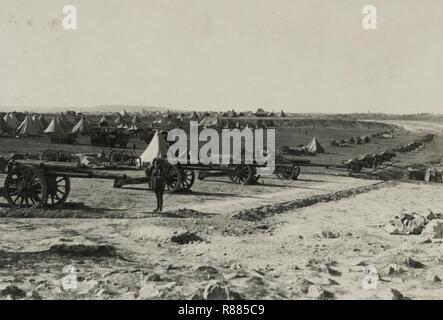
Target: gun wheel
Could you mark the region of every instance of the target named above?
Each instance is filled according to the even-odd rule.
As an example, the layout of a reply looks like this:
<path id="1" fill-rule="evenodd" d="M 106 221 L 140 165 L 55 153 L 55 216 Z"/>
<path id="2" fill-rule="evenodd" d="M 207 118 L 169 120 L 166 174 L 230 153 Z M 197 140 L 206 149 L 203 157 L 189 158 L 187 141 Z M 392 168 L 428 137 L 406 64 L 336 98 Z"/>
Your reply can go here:
<path id="1" fill-rule="evenodd" d="M 41 207 L 45 204 L 45 200 L 47 196 L 47 185 L 45 177 L 42 171 L 35 167 L 27 165 L 20 165 L 22 166 L 13 167 L 7 174 L 4 184 L 4 195 L 7 201 L 12 207 L 21 208 L 37 208 Z"/>
<path id="2" fill-rule="evenodd" d="M 56 176 L 50 175 L 46 177 L 47 185 L 47 197 L 45 203 L 48 205 L 52 206 L 65 203 L 69 195 L 70 191 L 70 178 L 67 176 Z"/>
<path id="3" fill-rule="evenodd" d="M 56 150 L 50 149 L 46 149 L 42 154 L 40 158 L 41 160 L 52 161 L 58 161 L 58 154 Z"/>
<path id="4" fill-rule="evenodd" d="M 255 172 L 254 168 L 250 165 L 242 164 L 237 164 L 239 165 L 234 165 L 230 166 L 231 169 L 228 174 L 229 177 L 234 183 L 239 184 L 247 185 L 252 183 L 254 179 Z"/>
<path id="5" fill-rule="evenodd" d="M 181 172 L 181 176 L 180 191 L 189 191 L 193 185 L 195 180 L 195 174 L 194 170 L 190 169 L 182 169 Z"/>

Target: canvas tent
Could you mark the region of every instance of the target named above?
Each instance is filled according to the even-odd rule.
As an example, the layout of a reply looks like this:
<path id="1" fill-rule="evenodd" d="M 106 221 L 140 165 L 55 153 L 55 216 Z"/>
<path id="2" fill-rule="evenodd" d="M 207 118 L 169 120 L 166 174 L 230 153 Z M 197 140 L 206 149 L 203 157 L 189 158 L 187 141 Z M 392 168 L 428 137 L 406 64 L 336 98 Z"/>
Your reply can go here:
<path id="1" fill-rule="evenodd" d="M 108 120 L 105 114 L 99 121 L 98 124 L 100 126 L 106 126 L 104 127 L 108 126 Z"/>
<path id="2" fill-rule="evenodd" d="M 196 111 L 194 111 L 190 114 L 189 118 L 192 119 L 198 119 L 199 117 L 199 116 Z"/>
<path id="3" fill-rule="evenodd" d="M 140 128 L 134 123 L 128 128 L 126 129 L 129 131 L 131 131 L 135 132 L 140 131 Z"/>
<path id="4" fill-rule="evenodd" d="M 67 120 L 65 115 L 63 114 L 65 113 L 61 113 L 57 116 L 56 120 L 63 129 L 65 132 L 69 132 L 71 129 L 71 127 Z"/>
<path id="5" fill-rule="evenodd" d="M 237 113 L 233 110 L 229 111 L 227 113 L 228 118 L 229 117 L 237 117 Z"/>
<path id="6" fill-rule="evenodd" d="M 124 118 L 128 116 L 128 115 L 125 109 L 121 109 L 123 110 L 120 112 L 120 115 Z"/>
<path id="7" fill-rule="evenodd" d="M 59 120 L 55 117 L 53 117 L 50 123 L 44 131 L 44 133 L 55 134 L 63 134 L 66 132 L 60 124 Z"/>
<path id="8" fill-rule="evenodd" d="M 313 137 L 309 144 L 306 145 L 306 149 L 308 152 L 315 153 L 324 153 L 325 151 L 325 150 L 315 137 Z"/>
<path id="9" fill-rule="evenodd" d="M 267 112 L 262 109 L 263 108 L 258 108 L 256 112 L 255 111 L 254 116 L 261 117 L 265 117 L 267 116 Z"/>
<path id="10" fill-rule="evenodd" d="M 38 115 L 38 119 L 42 125 L 43 127 L 43 129 L 47 127 L 48 125 L 47 121 L 46 120 L 43 115 L 39 114 L 41 115 Z"/>
<path id="11" fill-rule="evenodd" d="M 82 117 L 73 128 L 71 131 L 71 133 L 79 134 L 84 135 L 88 133 L 89 129 L 89 127 L 84 117 Z"/>
<path id="12" fill-rule="evenodd" d="M 122 122 L 123 124 L 123 117 L 119 112 L 114 120 L 114 123 L 117 125 L 121 124 Z"/>
<path id="13" fill-rule="evenodd" d="M 32 117 L 32 119 L 39 132 L 41 132 L 45 129 L 41 123 L 39 119 L 37 114 L 34 114 Z"/>
<path id="14" fill-rule="evenodd" d="M 122 129 L 127 129 L 129 128 L 128 124 L 127 124 L 124 122 L 120 123 L 117 127 L 117 128 Z"/>
<path id="15" fill-rule="evenodd" d="M 0 117 L 0 135 L 2 135 L 4 134 L 12 131 L 12 129 L 7 123 L 4 119 L 5 118 Z"/>
<path id="16" fill-rule="evenodd" d="M 39 131 L 29 114 L 27 114 L 25 118 L 18 128 L 16 129 L 19 131 L 19 135 L 22 136 L 37 136 L 39 133 Z"/>
<path id="17" fill-rule="evenodd" d="M 4 117 L 5 122 L 9 125 L 8 126 L 14 130 L 20 125 L 20 123 L 16 117 L 15 117 L 14 113 L 7 113 Z"/>
<path id="18" fill-rule="evenodd" d="M 168 144 L 165 139 L 162 135 L 160 135 L 158 131 L 156 131 L 148 146 L 147 147 L 140 157 L 141 164 L 146 163 L 152 163 L 153 160 L 157 158 L 164 158 L 167 156 L 168 148 Z"/>

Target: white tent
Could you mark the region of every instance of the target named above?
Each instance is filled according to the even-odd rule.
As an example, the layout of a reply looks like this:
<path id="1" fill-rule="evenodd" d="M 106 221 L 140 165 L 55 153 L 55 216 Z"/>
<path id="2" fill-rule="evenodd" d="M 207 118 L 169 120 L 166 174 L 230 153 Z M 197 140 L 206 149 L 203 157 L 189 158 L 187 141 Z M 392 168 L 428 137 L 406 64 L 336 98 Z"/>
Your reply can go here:
<path id="1" fill-rule="evenodd" d="M 104 116 L 99 120 L 98 125 L 101 126 L 109 126 L 108 124 L 108 120 L 106 115 L 102 115 Z"/>
<path id="2" fill-rule="evenodd" d="M 32 117 L 32 119 L 39 132 L 41 132 L 45 129 L 39 118 L 37 114 L 34 114 Z"/>
<path id="3" fill-rule="evenodd" d="M 71 131 L 71 133 L 82 134 L 82 135 L 87 133 L 89 131 L 89 127 L 87 123 L 86 124 L 86 119 L 83 117 L 82 117 L 73 128 Z"/>
<path id="4" fill-rule="evenodd" d="M 56 118 L 56 120 L 58 123 L 62 128 L 64 132 L 69 132 L 71 130 L 71 126 L 67 120 L 66 117 L 62 111 Z"/>
<path id="5" fill-rule="evenodd" d="M 4 117 L 5 122 L 7 123 L 9 127 L 15 130 L 20 124 L 20 123 L 13 113 L 7 113 Z"/>
<path id="6" fill-rule="evenodd" d="M 122 129 L 127 129 L 129 128 L 128 124 L 127 124 L 124 122 L 120 123 L 117 127 L 117 128 Z"/>
<path id="7" fill-rule="evenodd" d="M 135 131 L 140 131 L 140 128 L 134 123 L 128 128 L 127 129 L 128 131 L 132 131 L 137 132 Z"/>
<path id="8" fill-rule="evenodd" d="M 12 130 L 12 129 L 3 118 L 0 117 L 0 135 L 4 134 L 5 133 L 11 132 Z"/>
<path id="9" fill-rule="evenodd" d="M 64 134 L 65 132 L 65 131 L 61 125 L 56 117 L 53 117 L 50 123 L 46 129 L 45 128 L 44 133 L 59 134 Z"/>
<path id="10" fill-rule="evenodd" d="M 114 122 L 117 126 L 118 125 L 124 122 L 123 120 L 124 120 L 122 115 L 119 112 L 114 120 Z"/>
<path id="11" fill-rule="evenodd" d="M 190 114 L 189 118 L 192 119 L 198 119 L 199 117 L 199 116 L 196 111 L 194 111 Z"/>
<path id="12" fill-rule="evenodd" d="M 309 152 L 314 153 L 324 153 L 325 151 L 325 150 L 321 144 L 320 144 L 316 138 L 317 137 L 313 137 L 311 141 L 307 146 L 306 144 L 306 148 Z"/>
<path id="13" fill-rule="evenodd" d="M 160 135 L 158 131 L 156 131 L 148 146 L 147 147 L 140 157 L 141 163 L 152 163 L 153 160 L 157 158 L 164 158 L 167 156 L 168 148 L 168 144 L 167 142 L 162 135 Z"/>
<path id="14" fill-rule="evenodd" d="M 120 115 L 124 118 L 128 116 L 128 115 L 125 109 L 121 109 L 123 110 L 120 112 Z"/>
<path id="15" fill-rule="evenodd" d="M 47 121 L 46 120 L 43 115 L 40 114 L 38 117 L 39 120 L 42 125 L 43 129 L 47 127 L 48 125 Z"/>
<path id="16" fill-rule="evenodd" d="M 33 121 L 30 115 L 28 114 L 20 125 L 17 129 L 19 131 L 19 135 L 24 136 L 37 136 L 39 132 L 38 128 L 37 127 Z"/>

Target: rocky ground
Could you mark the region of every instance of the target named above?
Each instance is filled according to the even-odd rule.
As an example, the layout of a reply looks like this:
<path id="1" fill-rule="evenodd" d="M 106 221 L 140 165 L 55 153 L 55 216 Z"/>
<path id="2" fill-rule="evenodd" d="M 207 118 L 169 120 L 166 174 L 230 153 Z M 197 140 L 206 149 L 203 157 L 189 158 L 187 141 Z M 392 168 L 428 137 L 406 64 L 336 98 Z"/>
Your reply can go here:
<path id="1" fill-rule="evenodd" d="M 284 181 L 266 177 L 259 186 L 235 186 L 223 178 L 196 182 L 192 193 L 165 196 L 165 213 L 153 214 L 154 195 L 143 186 L 113 190 L 111 181 L 74 179 L 69 203 L 63 208 L 35 210 L 12 210 L 0 199 L 0 297 L 4 299 L 218 299 L 443 299 L 443 230 L 443 185 L 354 178 L 339 174 L 303 173 L 298 181 Z"/>

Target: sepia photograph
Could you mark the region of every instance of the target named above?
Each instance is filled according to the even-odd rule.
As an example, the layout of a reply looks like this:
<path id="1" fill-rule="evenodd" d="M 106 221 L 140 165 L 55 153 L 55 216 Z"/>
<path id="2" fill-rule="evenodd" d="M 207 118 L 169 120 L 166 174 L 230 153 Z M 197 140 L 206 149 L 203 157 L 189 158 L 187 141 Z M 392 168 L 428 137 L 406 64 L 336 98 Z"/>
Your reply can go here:
<path id="1" fill-rule="evenodd" d="M 239 315 L 255 317 L 271 316 L 272 302 L 298 303 L 304 300 L 443 300 L 443 2 L 438 0 L 118 0 L 0 0 L 0 300 L 102 300 L 175 301 L 169 312 L 180 318 L 194 317 L 226 319 Z"/>

